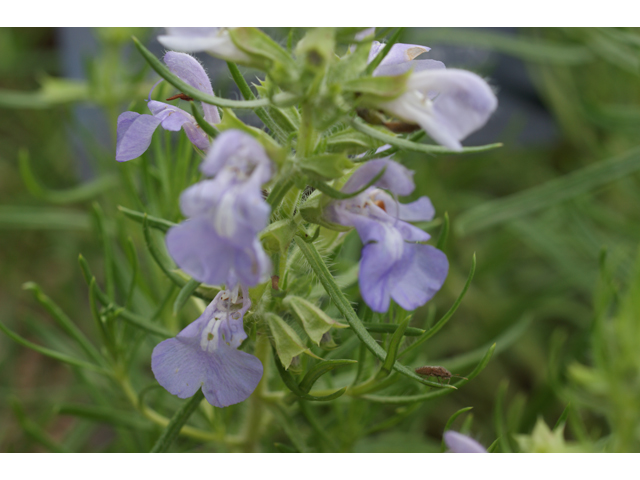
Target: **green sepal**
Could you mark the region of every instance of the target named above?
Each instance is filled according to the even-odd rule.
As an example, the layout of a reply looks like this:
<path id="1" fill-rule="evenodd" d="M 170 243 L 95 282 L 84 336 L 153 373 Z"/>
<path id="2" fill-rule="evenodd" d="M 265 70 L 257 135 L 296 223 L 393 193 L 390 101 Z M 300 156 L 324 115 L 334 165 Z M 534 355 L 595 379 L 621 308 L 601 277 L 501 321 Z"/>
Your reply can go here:
<path id="1" fill-rule="evenodd" d="M 304 93 L 307 98 L 317 97 L 322 87 L 328 65 L 332 63 L 335 59 L 335 45 L 334 32 L 332 28 L 315 28 L 309 30 L 296 46 L 296 57 L 302 61 L 301 77 L 300 81 L 304 88 Z"/>
<path id="2" fill-rule="evenodd" d="M 289 219 L 284 219 L 272 223 L 264 230 L 260 234 L 260 240 L 268 254 L 281 253 L 285 253 L 291 242 L 297 230 L 297 225 Z"/>
<path id="3" fill-rule="evenodd" d="M 271 313 L 266 313 L 266 319 L 274 341 L 277 354 L 280 359 L 285 370 L 288 369 L 292 361 L 293 357 L 305 353 L 315 358 L 319 358 L 308 349 L 295 331 L 282 318 L 275 314 Z"/>
<path id="4" fill-rule="evenodd" d="M 356 155 L 364 153 L 371 150 L 374 150 L 383 145 L 384 143 L 360 132 L 355 131 L 351 129 L 346 129 L 329 136 L 325 138 L 327 151 L 333 153 L 340 152 L 349 155 Z"/>
<path id="5" fill-rule="evenodd" d="M 223 115 L 221 123 L 217 124 L 218 130 L 223 131 L 233 129 L 241 130 L 255 138 L 266 150 L 268 156 L 279 166 L 283 164 L 286 158 L 286 152 L 272 137 L 267 134 L 264 130 L 249 126 L 239 120 L 232 110 L 222 108 Z"/>
<path id="6" fill-rule="evenodd" d="M 307 175 L 312 178 L 319 180 L 329 180 L 339 178 L 344 175 L 344 170 L 353 167 L 353 163 L 349 160 L 345 154 L 337 153 L 327 153 L 303 158 L 298 162 L 299 168 Z"/>
<path id="7" fill-rule="evenodd" d="M 299 209 L 301 215 L 305 221 L 322 226 L 328 229 L 343 232 L 348 231 L 352 228 L 327 221 L 323 215 L 324 209 L 331 199 L 330 197 L 323 195 L 318 189 L 314 193 L 309 196 L 303 205 Z"/>
<path id="8" fill-rule="evenodd" d="M 325 312 L 315 305 L 303 298 L 291 295 L 288 295 L 283 301 L 283 305 L 290 310 L 301 323 L 305 331 L 311 340 L 318 345 L 324 334 L 332 328 L 347 328 L 348 325 L 339 323 L 328 315 Z"/>
<path id="9" fill-rule="evenodd" d="M 254 67 L 267 72 L 272 79 L 280 86 L 294 88 L 298 85 L 299 76 L 297 66 L 286 50 L 264 33 L 256 28 L 234 28 L 229 31 L 230 36 L 234 44 L 252 58 L 249 66 Z"/>
<path id="10" fill-rule="evenodd" d="M 380 102 L 387 102 L 399 97 L 406 91 L 406 84 L 408 79 L 412 72 L 410 70 L 403 74 L 395 76 L 386 76 L 366 77 L 354 79 L 349 81 L 342 86 L 344 91 L 351 92 L 358 94 L 357 100 L 359 104 L 370 105 L 374 106 Z"/>

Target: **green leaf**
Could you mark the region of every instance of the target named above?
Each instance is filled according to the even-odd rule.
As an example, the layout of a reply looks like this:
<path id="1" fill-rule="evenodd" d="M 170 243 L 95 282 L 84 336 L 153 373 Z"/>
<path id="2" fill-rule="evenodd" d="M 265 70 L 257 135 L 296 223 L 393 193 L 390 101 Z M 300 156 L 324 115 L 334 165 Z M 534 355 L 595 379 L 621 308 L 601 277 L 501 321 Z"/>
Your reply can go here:
<path id="1" fill-rule="evenodd" d="M 14 228 L 18 229 L 49 230 L 89 230 L 91 225 L 90 218 L 86 213 L 70 209 L 45 207 L 4 206 L 0 206 L 0 229 L 10 229 Z"/>
<path id="2" fill-rule="evenodd" d="M 450 223 L 449 219 L 448 212 L 445 212 L 443 225 L 436 245 L 436 249 L 443 250 L 447 240 L 450 228 Z"/>
<path id="3" fill-rule="evenodd" d="M 302 324 L 305 331 L 311 340 L 318 345 L 323 335 L 333 327 L 338 328 L 345 328 L 348 326 L 338 322 L 326 314 L 325 312 L 315 305 L 303 298 L 291 295 L 288 295 L 283 301 L 283 305 L 294 313 L 296 317 Z"/>
<path id="4" fill-rule="evenodd" d="M 86 282 L 92 289 L 96 297 L 104 306 L 111 305 L 115 308 L 120 318 L 137 327 L 146 331 L 160 336 L 164 338 L 174 337 L 173 333 L 139 315 L 113 303 L 105 293 L 101 291 L 94 281 L 95 278 L 91 272 L 87 263 L 83 256 L 79 254 L 79 262 Z M 91 287 L 92 283 L 95 286 Z"/>
<path id="5" fill-rule="evenodd" d="M 173 315 L 175 316 L 179 311 L 195 292 L 201 283 L 191 278 L 182 288 L 177 296 L 173 305 Z"/>
<path id="6" fill-rule="evenodd" d="M 368 395 L 363 395 L 361 398 L 372 402 L 390 404 L 410 404 L 416 402 L 422 402 L 442 396 L 450 393 L 454 390 L 446 389 L 439 389 L 441 390 L 430 391 L 423 394 L 403 396 L 390 396 Z M 468 380 L 462 379 L 456 383 L 456 387 L 462 386 L 475 377 L 486 367 L 492 356 L 496 346 L 494 343 L 485 354 L 481 361 L 471 373 L 467 375 Z"/>
<path id="7" fill-rule="evenodd" d="M 400 353 L 399 357 L 403 356 L 407 353 L 419 347 L 423 343 L 437 333 L 448 321 L 453 315 L 461 303 L 470 285 L 474 275 L 476 266 L 476 256 L 474 252 L 472 260 L 472 266 L 465 284 L 460 294 L 450 309 L 445 314 L 435 325 L 425 332 L 412 344 L 406 348 Z"/>
<path id="8" fill-rule="evenodd" d="M 63 415 L 70 415 L 98 422 L 105 423 L 115 426 L 119 426 L 132 429 L 137 431 L 144 430 L 151 430 L 156 427 L 141 415 L 109 407 L 80 404 L 63 404 L 55 407 L 56 413 Z"/>
<path id="9" fill-rule="evenodd" d="M 340 359 L 338 360 L 327 360 L 319 363 L 309 370 L 299 385 L 300 389 L 305 393 L 309 392 L 315 383 L 321 376 L 330 371 L 345 366 L 349 366 L 358 363 L 356 360 Z"/>
<path id="10" fill-rule="evenodd" d="M 41 346 L 26 340 L 9 329 L 0 321 L 0 330 L 19 344 L 58 361 L 80 368 L 93 371 L 104 374 L 110 374 L 103 367 L 81 360 L 75 358 L 59 352 Z"/>
<path id="11" fill-rule="evenodd" d="M 368 332 L 346 298 L 317 251 L 313 245 L 307 243 L 301 238 L 297 236 L 293 238 L 300 249 L 336 307 L 342 313 L 354 332 L 358 337 L 377 358 L 383 362 L 386 358 L 387 353 L 383 349 Z M 445 385 L 439 385 L 438 383 L 429 381 L 419 376 L 412 370 L 396 361 L 393 366 L 393 369 L 406 376 L 426 385 L 449 390 L 455 390 L 455 386 Z"/>
<path id="12" fill-rule="evenodd" d="M 315 401 L 331 401 L 343 395 L 346 391 L 348 387 L 344 387 L 329 395 L 325 396 L 316 396 L 310 395 L 302 390 L 291 374 L 286 370 L 279 358 L 276 351 L 274 351 L 274 359 L 278 373 L 285 384 L 294 395 L 304 400 Z"/>
<path id="13" fill-rule="evenodd" d="M 404 333 L 411 319 L 409 316 L 403 322 L 399 324 L 397 329 L 391 338 L 386 357 L 382 366 L 375 378 L 379 380 L 389 375 L 396 360 L 399 348 L 404 335 Z"/>
<path id="14" fill-rule="evenodd" d="M 16 398 L 11 398 L 11 406 L 20 426 L 26 435 L 47 448 L 51 451 L 57 453 L 68 453 L 64 446 L 60 445 L 37 423 L 27 417 L 22 406 Z"/>
<path id="15" fill-rule="evenodd" d="M 466 412 L 471 410 L 474 407 L 466 407 L 457 411 L 450 417 L 445 426 L 443 432 L 450 430 L 450 428 L 453 423 L 457 417 Z M 443 437 L 441 444 L 441 452 L 445 452 L 446 449 L 446 445 Z"/>
<path id="16" fill-rule="evenodd" d="M 236 101 L 222 98 L 207 94 L 190 85 L 171 72 L 168 68 L 147 49 L 142 45 L 138 39 L 134 37 L 133 40 L 136 46 L 150 66 L 164 79 L 183 93 L 197 100 L 210 104 L 225 108 L 252 109 L 268 106 L 272 103 L 269 99 L 260 99 L 248 101 Z M 274 97 L 274 103 L 290 103 L 296 99 L 295 95 L 284 93 Z"/>
<path id="17" fill-rule="evenodd" d="M 396 332 L 399 327 L 397 324 L 379 323 L 375 323 L 363 322 L 364 327 L 370 332 L 381 333 L 392 333 Z M 402 335 L 407 336 L 419 336 L 425 333 L 425 330 L 417 328 L 411 327 L 407 327 Z"/>
<path id="18" fill-rule="evenodd" d="M 32 282 L 28 282 L 23 285 L 23 290 L 29 290 L 33 293 L 35 300 L 43 306 L 47 310 L 62 329 L 70 336 L 74 339 L 90 358 L 99 364 L 104 364 L 105 359 L 98 351 L 83 333 L 59 307 L 49 297 L 44 294 L 38 285 Z"/>
<path id="19" fill-rule="evenodd" d="M 470 46 L 492 50 L 517 57 L 526 61 L 557 64 L 563 66 L 583 64 L 595 60 L 588 48 L 580 44 L 563 43 L 537 38 L 533 39 L 523 35 L 505 35 L 484 30 L 449 28 L 435 28 L 429 30 L 428 35 L 431 43 L 442 43 L 451 45 Z"/>
<path id="20" fill-rule="evenodd" d="M 506 222 L 518 219 L 534 212 L 557 204 L 577 196 L 591 191 L 606 184 L 626 177 L 640 169 L 640 146 L 615 157 L 593 164 L 558 178 L 550 180 L 543 184 L 503 198 L 484 203 L 465 212 L 456 219 L 456 229 L 461 235 L 485 229 Z"/>
<path id="21" fill-rule="evenodd" d="M 145 218 L 149 226 L 156 229 L 160 230 L 165 233 L 172 227 L 177 225 L 176 223 L 163 219 L 149 215 L 145 212 L 140 212 L 128 209 L 122 206 L 118 206 L 118 210 L 130 218 L 143 225 Z"/>
<path id="22" fill-rule="evenodd" d="M 386 144 L 389 144 L 404 150 L 432 154 L 460 154 L 486 151 L 504 146 L 502 143 L 497 143 L 474 147 L 465 147 L 459 151 L 450 150 L 445 147 L 437 145 L 430 145 L 414 142 L 386 133 L 381 129 L 373 128 L 358 118 L 352 118 L 349 122 L 354 129 Z M 386 151 L 385 155 L 390 155 Z"/>
<path id="23" fill-rule="evenodd" d="M 5 108 L 28 109 L 47 109 L 59 105 L 70 103 L 86 101 L 90 99 L 90 87 L 86 81 L 48 77 L 44 77 L 41 82 L 42 84 L 40 89 L 35 91 L 21 91 L 0 89 L 0 107 Z"/>
<path id="24" fill-rule="evenodd" d="M 266 314 L 266 319 L 275 344 L 276 351 L 285 369 L 288 369 L 294 356 L 304 353 L 316 358 L 319 358 L 308 349 L 293 328 L 286 323 L 282 318 L 275 314 L 270 312 Z"/>
<path id="25" fill-rule="evenodd" d="M 96 180 L 65 190 L 51 190 L 41 185 L 35 176 L 31 168 L 28 150 L 24 149 L 20 149 L 18 156 L 20 172 L 23 180 L 30 193 L 36 197 L 51 203 L 63 204 L 86 201 L 114 188 L 118 185 L 117 177 L 113 175 L 101 175 Z"/>
<path id="26" fill-rule="evenodd" d="M 386 166 L 380 170 L 369 182 L 359 189 L 350 193 L 339 191 L 328 185 L 320 181 L 317 181 L 311 178 L 306 182 L 311 186 L 315 188 L 331 198 L 342 200 L 352 198 L 360 194 L 376 183 L 386 172 Z"/>
<path id="27" fill-rule="evenodd" d="M 195 103 L 191 102 L 191 107 L 192 113 L 197 123 L 204 132 L 212 138 L 216 138 L 220 133 L 215 126 L 214 126 L 206 120 Z"/>
<path id="28" fill-rule="evenodd" d="M 562 427 L 566 422 L 571 408 L 571 403 L 569 402 L 558 419 L 553 429 L 554 430 L 555 430 Z"/>
<path id="29" fill-rule="evenodd" d="M 192 414 L 200 404 L 204 397 L 204 394 L 200 388 L 188 401 L 186 401 L 174 415 L 149 453 L 165 453 L 179 434 L 182 428 Z"/>
<path id="30" fill-rule="evenodd" d="M 379 66 L 382 61 L 390 51 L 394 44 L 398 41 L 404 30 L 404 26 L 396 30 L 392 36 L 387 42 L 385 46 L 367 66 L 365 70 L 365 75 L 372 75 L 375 69 Z"/>
<path id="31" fill-rule="evenodd" d="M 349 129 L 345 129 L 336 133 L 331 134 L 325 138 L 328 152 L 340 153 L 344 153 L 348 155 L 355 155 L 362 154 L 370 150 L 374 150 L 383 145 L 382 141 L 373 138 L 366 134 Z"/>

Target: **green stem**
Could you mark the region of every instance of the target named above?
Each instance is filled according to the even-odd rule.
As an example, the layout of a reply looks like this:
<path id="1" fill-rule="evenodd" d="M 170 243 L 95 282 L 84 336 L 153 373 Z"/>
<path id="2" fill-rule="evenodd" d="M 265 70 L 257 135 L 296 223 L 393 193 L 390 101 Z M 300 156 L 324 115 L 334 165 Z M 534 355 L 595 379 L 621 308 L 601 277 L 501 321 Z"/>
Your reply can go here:
<path id="1" fill-rule="evenodd" d="M 267 203 L 271 206 L 272 212 L 279 206 L 285 196 L 288 192 L 294 185 L 293 180 L 289 177 L 283 177 L 276 183 L 267 198 Z"/>
<path id="2" fill-rule="evenodd" d="M 242 442 L 243 451 L 248 452 L 255 452 L 258 442 L 261 437 L 261 431 L 264 423 L 265 401 L 268 401 L 264 397 L 267 393 L 267 385 L 270 345 L 267 336 L 263 334 L 258 334 L 254 354 L 263 363 L 263 373 L 262 378 L 250 398 L 249 407 L 249 413 L 245 427 Z"/>

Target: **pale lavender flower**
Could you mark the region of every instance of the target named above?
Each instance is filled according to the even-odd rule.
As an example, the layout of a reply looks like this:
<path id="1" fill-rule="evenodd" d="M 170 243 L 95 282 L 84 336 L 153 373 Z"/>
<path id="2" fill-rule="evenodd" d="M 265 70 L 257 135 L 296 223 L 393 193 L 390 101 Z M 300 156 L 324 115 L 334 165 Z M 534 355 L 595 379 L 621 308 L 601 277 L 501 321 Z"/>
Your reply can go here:
<path id="1" fill-rule="evenodd" d="M 445 442 L 451 453 L 487 453 L 487 450 L 479 443 L 475 440 L 463 434 L 451 430 L 447 430 L 443 436 Z"/>
<path id="2" fill-rule="evenodd" d="M 192 115 L 177 107 L 166 103 L 150 100 L 155 84 L 149 94 L 147 102 L 152 115 L 140 114 L 130 111 L 122 113 L 118 118 L 116 156 L 117 161 L 126 161 L 136 158 L 141 155 L 148 149 L 153 133 L 159 124 L 166 130 L 178 131 L 182 128 L 192 143 L 205 152 L 211 146 L 208 137 L 202 130 Z M 170 70 L 188 84 L 207 94 L 213 95 L 211 83 L 204 69 L 196 59 L 187 54 L 175 52 L 167 52 L 164 57 L 165 62 Z M 205 120 L 212 124 L 220 123 L 220 119 L 217 107 L 202 102 Z"/>
<path id="3" fill-rule="evenodd" d="M 172 394 L 182 398 L 192 397 L 201 387 L 207 402 L 217 407 L 224 407 L 244 401 L 255 389 L 263 374 L 263 366 L 258 358 L 237 349 L 247 337 L 243 325 L 243 317 L 251 304 L 247 290 L 242 287 L 242 299 L 238 295 L 238 291 L 220 291 L 200 317 L 181 331 L 175 338 L 167 339 L 156 346 L 152 352 L 151 368 L 159 384 Z"/>
<path id="4" fill-rule="evenodd" d="M 231 39 L 228 28 L 218 27 L 166 27 L 166 35 L 158 35 L 158 41 L 164 46 L 172 50 L 184 52 L 196 52 L 205 51 L 213 56 L 221 58 L 228 61 L 244 63 L 251 61 L 250 57 L 236 46 Z"/>
<path id="5" fill-rule="evenodd" d="M 430 49 L 421 45 L 395 44 L 374 72 L 374 76 L 387 75 L 394 76 L 413 70 L 408 80 L 406 92 L 394 100 L 377 104 L 379 108 L 407 122 L 418 124 L 437 142 L 452 150 L 462 150 L 461 140 L 484 125 L 497 106 L 497 99 L 490 87 L 482 78 L 472 72 L 456 69 L 445 69 L 444 63 L 433 60 L 414 60 L 416 56 Z M 374 42 L 369 57 L 370 62 L 385 45 Z"/>
<path id="6" fill-rule="evenodd" d="M 429 198 L 423 197 L 412 203 L 402 204 L 387 192 L 375 187 L 370 187 L 362 193 L 350 199 L 330 202 L 325 212 L 327 219 L 338 224 L 355 227 L 364 245 L 359 274 L 359 280 L 361 295 L 369 307 L 376 312 L 387 312 L 392 297 L 404 310 L 413 310 L 427 302 L 441 288 L 448 273 L 448 262 L 445 255 L 435 247 L 417 242 L 425 242 L 430 238 L 429 234 L 411 225 L 406 221 L 430 221 L 435 213 Z M 352 193 L 363 187 L 385 167 L 385 173 L 376 183 L 377 187 L 384 188 L 398 195 L 409 195 L 414 189 L 413 172 L 389 159 L 385 158 L 367 162 L 354 173 L 342 189 L 344 193 Z"/>
<path id="7" fill-rule="evenodd" d="M 266 280 L 271 268 L 270 261 L 257 237 L 257 233 L 266 227 L 271 209 L 261 196 L 262 185 L 270 179 L 273 173 L 272 164 L 263 147 L 252 136 L 237 130 L 228 130 L 219 135 L 201 166 L 201 171 L 206 175 L 216 177 L 198 183 L 185 190 L 180 197 L 181 210 L 188 219 L 168 231 L 166 238 L 167 250 L 180 268 L 197 280 L 210 284 L 226 283 L 229 288 L 239 282 L 245 285 L 252 286 Z"/>

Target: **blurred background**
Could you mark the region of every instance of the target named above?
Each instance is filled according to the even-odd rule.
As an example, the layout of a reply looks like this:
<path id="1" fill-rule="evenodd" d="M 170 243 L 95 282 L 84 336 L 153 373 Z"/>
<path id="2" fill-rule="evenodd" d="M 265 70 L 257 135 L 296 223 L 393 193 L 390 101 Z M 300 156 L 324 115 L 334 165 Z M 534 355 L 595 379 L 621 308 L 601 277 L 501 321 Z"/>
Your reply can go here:
<path id="1" fill-rule="evenodd" d="M 397 155 L 400 161 L 415 171 L 417 188 L 411 198 L 429 195 L 440 218 L 446 210 L 451 220 L 451 232 L 444 250 L 452 266 L 446 284 L 433 301 L 418 311 L 411 325 L 422 326 L 448 309 L 461 291 L 476 253 L 477 267 L 473 283 L 455 316 L 428 346 L 427 363 L 445 365 L 454 373 L 467 374 L 494 341 L 497 352 L 481 375 L 454 394 L 417 405 L 382 405 L 375 411 L 379 422 L 390 416 L 400 419 L 394 426 L 351 438 L 340 437 L 340 424 L 326 426 L 345 451 L 436 451 L 448 417 L 463 407 L 472 407 L 473 424 L 454 423 L 486 446 L 499 437 L 501 452 L 519 448 L 515 436 L 530 433 L 540 417 L 552 428 L 570 403 L 565 439 L 595 445 L 616 434 L 625 422 L 634 426 L 618 450 L 639 451 L 640 404 L 640 318 L 634 316 L 624 330 L 615 326 L 603 332 L 598 327 L 599 314 L 614 318 L 622 300 L 601 304 L 603 274 L 608 288 L 623 298 L 637 271 L 634 266 L 640 239 L 640 150 L 640 29 L 406 29 L 400 41 L 432 47 L 423 57 L 441 60 L 450 68 L 464 68 L 483 75 L 497 92 L 499 108 L 487 125 L 464 141 L 465 147 L 501 141 L 504 147 L 475 155 L 430 157 L 413 153 Z M 93 339 L 96 335 L 84 280 L 76 259 L 81 252 L 102 282 L 104 252 L 91 211 L 92 201 L 97 198 L 106 216 L 119 226 L 124 222 L 116 209 L 122 187 L 118 169 L 135 167 L 114 162 L 116 117 L 145 98 L 155 77 L 129 40 L 135 34 L 158 56 L 163 52 L 152 29 L 0 28 L 0 321 L 29 341 L 64 351 L 67 346 L 48 313 L 23 284 L 33 281 Z M 0 334 L 0 451 L 140 451 L 146 442 L 135 421 L 114 426 L 95 413 L 83 415 L 68 405 L 98 401 L 102 392 L 90 391 L 77 372 L 13 341 Z M 201 55 L 217 95 L 239 98 L 224 62 Z M 336 261 L 347 268 L 360 256 L 357 236 L 351 235 Z M 288 29 L 266 29 L 279 42 L 285 43 Z M 63 194 L 83 182 L 91 192 Z M 609 355 L 627 355 L 620 364 L 610 364 Z M 594 336 L 606 339 L 607 347 L 594 345 Z M 242 69 L 250 83 L 258 73 Z M 284 435 L 275 429 L 271 434 L 272 443 Z M 617 348 L 623 338 L 631 342 L 627 349 Z"/>

